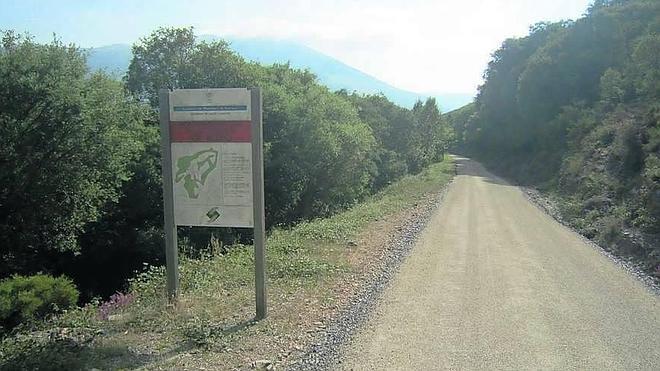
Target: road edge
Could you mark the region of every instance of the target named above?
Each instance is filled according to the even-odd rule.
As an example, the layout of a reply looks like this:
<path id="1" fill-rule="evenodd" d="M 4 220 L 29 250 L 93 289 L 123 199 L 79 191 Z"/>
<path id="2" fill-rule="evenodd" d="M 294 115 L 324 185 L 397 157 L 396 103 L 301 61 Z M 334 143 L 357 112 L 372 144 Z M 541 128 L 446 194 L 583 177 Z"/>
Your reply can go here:
<path id="1" fill-rule="evenodd" d="M 370 319 L 384 292 L 396 276 L 402 264 L 412 252 L 415 245 L 422 232 L 427 226 L 433 214 L 441 205 L 449 188 L 457 178 L 454 177 L 437 193 L 426 198 L 410 211 L 413 217 L 397 228 L 396 233 L 392 234 L 384 245 L 387 251 L 383 259 L 378 262 L 371 271 L 371 275 L 366 275 L 367 279 L 356 292 L 342 311 L 328 323 L 325 333 L 312 346 L 296 363 L 289 365 L 288 370 L 296 371 L 330 369 L 340 364 L 343 347 L 348 344 L 366 322 Z"/>
<path id="2" fill-rule="evenodd" d="M 568 221 L 564 219 L 554 203 L 551 199 L 536 188 L 522 185 L 512 179 L 506 178 L 498 175 L 487 166 L 473 158 L 465 157 L 480 164 L 490 175 L 511 185 L 518 188 L 528 200 L 532 204 L 545 214 L 549 216 L 557 222 L 577 235 L 581 240 L 628 273 L 632 277 L 643 285 L 646 290 L 655 295 L 660 296 L 660 280 L 653 277 L 637 266 L 634 260 L 628 260 L 613 253 L 605 249 L 592 240 L 588 238 L 572 227 Z"/>
<path id="3" fill-rule="evenodd" d="M 609 251 L 602 247 L 594 241 L 581 234 L 578 230 L 571 226 L 569 222 L 565 220 L 557 209 L 555 203 L 548 197 L 538 190 L 532 187 L 517 185 L 527 200 L 541 211 L 569 230 L 576 234 L 581 240 L 621 268 L 625 271 L 637 281 L 641 283 L 648 291 L 660 297 L 660 281 L 651 276 L 639 267 L 634 260 L 628 260 Z"/>

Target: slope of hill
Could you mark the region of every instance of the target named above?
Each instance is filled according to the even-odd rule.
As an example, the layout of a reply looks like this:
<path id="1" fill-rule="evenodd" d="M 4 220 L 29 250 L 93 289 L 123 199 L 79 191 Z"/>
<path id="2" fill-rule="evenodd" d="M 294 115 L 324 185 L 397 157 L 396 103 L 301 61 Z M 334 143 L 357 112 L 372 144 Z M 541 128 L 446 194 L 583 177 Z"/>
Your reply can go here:
<path id="1" fill-rule="evenodd" d="M 130 45 L 124 44 L 114 44 L 112 45 L 89 49 L 88 54 L 87 63 L 91 70 L 103 70 L 115 76 L 122 76 L 126 71 L 132 57 L 132 54 Z"/>
<path id="2" fill-rule="evenodd" d="M 596 1 L 583 18 L 573 22 L 538 23 L 527 37 L 506 40 L 490 62 L 485 81 L 473 105 L 447 115 L 457 133 L 459 148 L 522 183 L 538 186 L 557 200 L 563 218 L 586 236 L 595 240 L 605 249 L 640 261 L 643 268 L 660 279 L 660 62 L 660 3 L 656 0 L 628 0 L 624 1 Z"/>
<path id="3" fill-rule="evenodd" d="M 349 91 L 371 94 L 382 93 L 391 100 L 399 105 L 410 108 L 419 99 L 424 99 L 430 95 L 435 96 L 442 110 L 447 111 L 457 108 L 471 101 L 473 97 L 469 94 L 452 93 L 444 94 L 424 94 L 412 92 L 397 88 L 331 57 L 300 44 L 286 41 L 263 39 L 228 39 L 232 48 L 239 54 L 248 59 L 262 64 L 283 63 L 289 62 L 292 67 L 304 69 L 308 68 L 318 76 L 320 82 L 333 90 L 345 89 Z M 88 65 L 94 70 L 103 69 L 114 75 L 122 75 L 127 68 L 131 58 L 131 50 L 129 45 L 123 44 L 117 44 L 90 49 Z M 201 35 L 200 40 L 213 40 L 218 38 L 212 35 Z"/>

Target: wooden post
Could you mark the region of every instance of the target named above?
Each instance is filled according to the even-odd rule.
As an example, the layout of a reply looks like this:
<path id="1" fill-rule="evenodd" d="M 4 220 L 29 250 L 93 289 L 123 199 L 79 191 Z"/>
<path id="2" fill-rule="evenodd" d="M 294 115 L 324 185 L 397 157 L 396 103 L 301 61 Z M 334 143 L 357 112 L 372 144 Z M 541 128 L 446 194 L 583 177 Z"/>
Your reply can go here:
<path id="1" fill-rule="evenodd" d="M 173 188 L 172 171 L 172 158 L 170 138 L 170 121 L 169 90 L 162 88 L 159 92 L 159 99 L 161 139 L 161 143 L 163 191 L 164 215 L 165 247 L 166 259 L 167 291 L 170 302 L 175 302 L 178 296 L 179 287 L 178 266 L 177 230 L 174 221 Z"/>
<path id="2" fill-rule="evenodd" d="M 252 147 L 253 193 L 254 227 L 255 278 L 256 292 L 256 320 L 264 319 L 267 315 L 267 296 L 266 273 L 265 248 L 265 217 L 264 188 L 263 161 L 262 107 L 261 100 L 261 92 L 260 88 L 251 88 L 251 125 Z"/>

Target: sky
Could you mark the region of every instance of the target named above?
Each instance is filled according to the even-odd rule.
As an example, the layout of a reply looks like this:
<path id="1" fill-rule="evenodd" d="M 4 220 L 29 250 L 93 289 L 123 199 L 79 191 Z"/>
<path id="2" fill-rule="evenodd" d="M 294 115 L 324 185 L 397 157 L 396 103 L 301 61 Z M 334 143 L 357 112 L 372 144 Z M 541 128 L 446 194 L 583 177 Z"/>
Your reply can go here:
<path id="1" fill-rule="evenodd" d="M 530 25 L 542 21 L 555 21 L 580 18 L 592 0 L 340 0 L 332 1 L 310 0 L 160 0 L 107 0 L 0 0 L 0 29 L 11 29 L 32 34 L 38 42 L 50 41 L 54 32 L 62 41 L 86 47 L 94 47 L 120 43 L 131 44 L 160 26 L 193 26 L 199 35 L 207 34 L 245 38 L 272 38 L 298 42 L 337 59 L 396 87 L 420 93 L 474 93 L 482 80 L 482 75 L 491 55 L 506 38 L 526 36 Z"/>

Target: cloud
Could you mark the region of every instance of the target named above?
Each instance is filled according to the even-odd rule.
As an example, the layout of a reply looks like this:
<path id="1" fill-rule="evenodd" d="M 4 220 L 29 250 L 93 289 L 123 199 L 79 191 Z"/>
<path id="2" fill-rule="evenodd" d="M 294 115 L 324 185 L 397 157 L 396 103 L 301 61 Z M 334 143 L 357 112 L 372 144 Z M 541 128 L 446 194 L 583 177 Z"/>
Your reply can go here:
<path id="1" fill-rule="evenodd" d="M 297 41 L 340 60 L 398 87 L 419 92 L 475 92 L 491 54 L 508 37 L 526 35 L 529 25 L 539 21 L 578 18 L 587 8 L 590 0 L 359 0 L 312 1 L 306 0 L 248 0 L 238 1 L 188 0 L 156 0 L 99 2 L 84 0 L 68 0 L 60 2 L 44 2 L 33 0 L 7 0 L 10 11 L 0 15 L 0 22 L 8 28 L 28 29 L 47 42 L 55 31 L 65 40 L 87 46 L 98 46 L 116 43 L 132 43 L 160 26 L 195 26 L 198 34 L 214 34 L 222 36 L 275 38 Z"/>
<path id="2" fill-rule="evenodd" d="M 230 8 L 220 23 L 203 22 L 198 25 L 200 32 L 242 37 L 265 37 L 295 40 L 341 60 L 355 67 L 402 88 L 424 92 L 474 92 L 481 81 L 481 75 L 492 53 L 505 38 L 525 35 L 530 25 L 539 21 L 576 18 L 586 10 L 588 0 L 571 1 L 567 0 L 543 1 L 515 0 L 488 1 L 480 0 L 448 1 L 339 1 L 330 2 L 302 1 L 273 1 L 252 3 L 251 16 L 238 16 Z"/>

